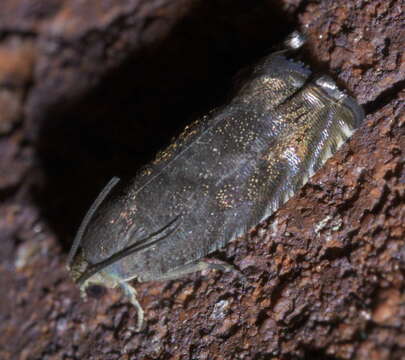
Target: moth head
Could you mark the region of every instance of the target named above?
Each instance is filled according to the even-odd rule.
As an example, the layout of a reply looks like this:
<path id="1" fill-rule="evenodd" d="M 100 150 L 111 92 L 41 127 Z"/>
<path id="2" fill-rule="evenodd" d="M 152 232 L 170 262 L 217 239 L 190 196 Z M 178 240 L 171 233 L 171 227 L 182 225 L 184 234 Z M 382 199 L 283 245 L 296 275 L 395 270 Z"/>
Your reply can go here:
<path id="1" fill-rule="evenodd" d="M 80 278 L 85 272 L 88 267 L 89 263 L 85 260 L 82 249 L 80 252 L 79 250 L 71 263 L 67 265 L 67 268 L 71 276 L 75 283 L 77 283 Z"/>
<path id="2" fill-rule="evenodd" d="M 89 278 L 85 277 L 87 271 L 91 268 L 83 253 L 83 250 L 80 250 L 76 255 L 68 269 L 72 278 L 75 283 L 79 285 L 82 297 L 87 299 L 87 294 L 89 289 L 96 285 L 105 288 L 115 288 L 119 285 L 119 281 L 112 276 L 102 271 L 99 271 L 93 274 Z"/>

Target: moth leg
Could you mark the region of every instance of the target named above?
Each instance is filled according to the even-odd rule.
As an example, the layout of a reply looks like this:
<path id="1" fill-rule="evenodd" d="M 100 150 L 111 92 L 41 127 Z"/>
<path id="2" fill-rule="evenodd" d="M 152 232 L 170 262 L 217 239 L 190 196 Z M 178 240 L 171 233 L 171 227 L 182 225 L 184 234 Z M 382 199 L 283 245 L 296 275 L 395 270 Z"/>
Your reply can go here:
<path id="1" fill-rule="evenodd" d="M 137 326 L 136 331 L 141 331 L 143 326 L 144 316 L 144 312 L 140 304 L 137 299 L 137 293 L 134 287 L 125 282 L 120 282 L 119 285 L 123 291 L 125 295 L 129 300 L 135 307 L 137 312 Z"/>
<path id="2" fill-rule="evenodd" d="M 177 268 L 171 271 L 161 275 L 157 278 L 154 278 L 154 280 L 161 281 L 170 280 L 174 280 L 182 277 L 188 274 L 204 270 L 209 270 L 213 269 L 218 270 L 224 272 L 231 272 L 235 274 L 245 282 L 247 281 L 244 275 L 232 265 L 216 259 L 214 260 L 209 260 L 200 260 Z"/>
<path id="3" fill-rule="evenodd" d="M 207 268 L 209 269 L 213 269 L 218 270 L 224 272 L 229 272 L 237 276 L 245 285 L 249 283 L 245 275 L 233 265 L 221 260 L 217 259 L 207 259 L 202 261 L 207 264 Z"/>

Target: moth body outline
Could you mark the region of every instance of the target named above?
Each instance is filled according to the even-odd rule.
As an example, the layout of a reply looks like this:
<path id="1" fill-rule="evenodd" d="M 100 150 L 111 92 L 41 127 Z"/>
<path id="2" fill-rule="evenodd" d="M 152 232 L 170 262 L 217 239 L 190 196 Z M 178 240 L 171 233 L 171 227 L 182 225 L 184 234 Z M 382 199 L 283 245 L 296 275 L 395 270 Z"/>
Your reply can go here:
<path id="1" fill-rule="evenodd" d="M 143 325 L 143 311 L 136 297 L 136 290 L 127 282 L 135 279 L 139 282 L 174 279 L 188 273 L 208 268 L 227 268 L 205 262 L 200 259 L 239 237 L 270 216 L 295 194 L 308 180 L 339 148 L 362 122 L 364 113 L 355 100 L 340 90 L 328 75 L 313 77 L 311 70 L 303 64 L 289 59 L 287 50 L 271 53 L 260 61 L 228 102 L 189 125 L 169 147 L 159 153 L 154 161 L 143 169 L 132 179 L 124 183 L 114 177 L 97 198 L 82 222 L 68 258 L 70 272 L 84 294 L 89 284 L 101 284 L 109 288 L 121 287 L 138 311 L 138 329 Z M 301 34 L 294 32 L 285 42 L 288 49 L 295 50 L 302 46 L 304 39 Z"/>

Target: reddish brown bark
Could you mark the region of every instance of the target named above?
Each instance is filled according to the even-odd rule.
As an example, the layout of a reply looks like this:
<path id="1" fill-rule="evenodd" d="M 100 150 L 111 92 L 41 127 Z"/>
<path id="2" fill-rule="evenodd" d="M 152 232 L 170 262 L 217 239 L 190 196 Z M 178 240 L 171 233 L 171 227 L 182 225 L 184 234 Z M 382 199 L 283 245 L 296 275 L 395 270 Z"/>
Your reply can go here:
<path id="1" fill-rule="evenodd" d="M 249 6 L 245 1 L 194 2 L 183 0 L 119 0 L 98 2 L 64 1 L 3 0 L 0 4 L 0 256 L 0 359 L 379 359 L 404 359 L 405 348 L 404 131 L 404 100 L 403 7 L 400 1 L 261 1 Z M 231 77 L 238 69 L 270 51 L 271 45 L 297 26 L 308 32 L 307 56 L 314 67 L 330 73 L 364 105 L 367 115 L 364 125 L 309 183 L 270 220 L 214 256 L 238 265 L 250 282 L 245 288 L 233 275 L 214 272 L 192 275 L 176 282 L 137 284 L 140 301 L 146 312 L 146 330 L 138 335 L 129 329 L 136 323 L 136 312 L 118 292 L 110 291 L 101 298 L 83 302 L 64 268 L 67 252 L 81 217 L 104 183 L 113 175 L 131 175 L 185 123 L 196 115 L 220 103 L 228 91 Z"/>

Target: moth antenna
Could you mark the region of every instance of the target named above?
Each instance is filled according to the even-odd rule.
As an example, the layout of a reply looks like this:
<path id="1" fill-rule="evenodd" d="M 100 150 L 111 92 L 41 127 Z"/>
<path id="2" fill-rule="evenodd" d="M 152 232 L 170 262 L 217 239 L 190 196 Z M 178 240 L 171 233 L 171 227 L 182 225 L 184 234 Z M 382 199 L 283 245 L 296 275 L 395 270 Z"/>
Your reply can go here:
<path id="1" fill-rule="evenodd" d="M 119 251 L 108 258 L 96 264 L 90 266 L 86 272 L 78 279 L 77 283 L 81 285 L 91 277 L 100 271 L 112 264 L 134 253 L 145 249 L 156 244 L 171 235 L 175 231 L 177 230 L 178 226 L 172 229 L 167 233 L 153 241 L 145 243 L 146 241 L 163 232 L 167 229 L 179 219 L 180 215 L 178 215 L 166 225 L 157 231 L 153 233 L 133 244 Z"/>
<path id="2" fill-rule="evenodd" d="M 68 256 L 67 263 L 69 268 L 77 252 L 81 242 L 84 233 L 87 227 L 89 222 L 100 205 L 113 188 L 120 180 L 118 177 L 113 177 L 107 184 L 103 189 L 91 206 L 87 212 L 77 232 L 71 249 Z"/>

